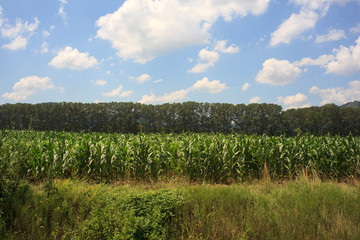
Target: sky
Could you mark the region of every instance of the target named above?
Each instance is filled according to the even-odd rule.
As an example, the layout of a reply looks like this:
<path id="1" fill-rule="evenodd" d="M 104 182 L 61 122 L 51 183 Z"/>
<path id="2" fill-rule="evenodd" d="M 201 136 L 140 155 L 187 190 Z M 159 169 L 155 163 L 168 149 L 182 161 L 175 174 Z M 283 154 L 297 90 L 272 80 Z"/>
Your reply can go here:
<path id="1" fill-rule="evenodd" d="M 101 0 L 0 0 L 0 104 L 13 103 L 70 102 L 96 103 L 101 102 L 137 102 L 147 104 L 156 104 L 191 101 L 240 104 L 261 103 L 272 103 L 281 105 L 283 109 L 319 106 L 329 103 L 342 104 L 360 99 L 360 0 Z"/>

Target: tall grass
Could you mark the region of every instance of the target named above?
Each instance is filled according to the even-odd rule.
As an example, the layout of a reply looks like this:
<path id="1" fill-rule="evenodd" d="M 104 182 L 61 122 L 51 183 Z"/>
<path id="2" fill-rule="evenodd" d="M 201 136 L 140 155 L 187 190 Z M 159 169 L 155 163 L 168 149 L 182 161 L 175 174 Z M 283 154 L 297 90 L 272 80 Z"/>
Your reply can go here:
<path id="1" fill-rule="evenodd" d="M 353 186 L 315 180 L 302 179 L 280 184 L 272 182 L 264 182 L 242 185 L 167 185 L 162 183 L 159 190 L 157 184 L 145 185 L 141 184 L 131 185 L 91 184 L 80 181 L 56 180 L 50 185 L 31 185 L 29 191 L 15 202 L 16 216 L 11 227 L 1 239 L 167 239 L 222 239 L 226 240 L 253 239 L 311 239 L 354 240 L 360 238 L 360 185 Z"/>
<path id="2" fill-rule="evenodd" d="M 70 177 L 91 179 L 99 181 L 128 180 L 147 180 L 156 181 L 160 179 L 182 178 L 192 181 L 215 183 L 229 183 L 263 178 L 264 169 L 268 172 L 270 179 L 293 179 L 304 171 L 315 173 L 321 178 L 335 179 L 356 178 L 360 177 L 360 138 L 349 135 L 348 137 L 330 136 L 315 137 L 310 135 L 298 136 L 293 138 L 261 136 L 186 133 L 182 134 L 141 134 L 137 135 L 127 134 L 76 133 L 56 132 L 16 131 L 3 130 L 0 133 L 0 153 L 1 161 L 10 162 L 15 168 L 18 175 L 33 180 L 39 180 L 49 177 L 66 178 Z"/>

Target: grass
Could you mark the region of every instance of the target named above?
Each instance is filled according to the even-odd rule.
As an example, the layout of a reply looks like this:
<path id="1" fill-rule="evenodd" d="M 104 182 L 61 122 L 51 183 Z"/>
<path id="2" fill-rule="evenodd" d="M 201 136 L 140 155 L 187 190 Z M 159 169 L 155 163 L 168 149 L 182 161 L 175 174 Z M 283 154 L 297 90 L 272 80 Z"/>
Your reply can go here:
<path id="1" fill-rule="evenodd" d="M 358 181 L 360 174 L 360 137 L 316 137 L 308 135 L 293 138 L 257 136 L 210 134 L 116 134 L 15 131 L 2 130 L 0 134 L 0 239 L 196 239 L 360 239 L 360 185 Z"/>
<path id="2" fill-rule="evenodd" d="M 36 185 L 29 185 L 28 191 L 22 191 L 15 202 L 16 212 L 13 224 L 2 239 L 360 239 L 360 183 L 343 184 L 315 179 L 302 178 L 297 180 L 279 183 L 266 180 L 244 184 L 222 185 L 171 183 L 141 184 L 92 184 L 81 181 L 67 180 L 57 180 Z"/>

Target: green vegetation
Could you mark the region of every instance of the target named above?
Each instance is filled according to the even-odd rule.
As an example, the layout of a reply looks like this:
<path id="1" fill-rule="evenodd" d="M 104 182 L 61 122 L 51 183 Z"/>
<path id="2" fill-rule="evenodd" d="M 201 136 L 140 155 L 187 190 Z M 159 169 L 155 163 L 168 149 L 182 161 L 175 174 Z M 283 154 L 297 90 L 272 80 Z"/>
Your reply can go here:
<path id="1" fill-rule="evenodd" d="M 301 135 L 291 138 L 281 137 L 211 134 L 196 134 L 192 133 L 178 134 L 113 134 L 19 131 L 2 130 L 0 134 L 0 155 L 2 159 L 12 166 L 11 168 L 18 176 L 22 176 L 29 180 L 43 180 L 49 177 L 64 178 L 83 178 L 103 182 L 119 180 L 128 180 L 155 181 L 159 180 L 184 179 L 197 182 L 222 183 L 238 182 L 262 178 L 265 170 L 273 180 L 292 179 L 303 172 L 314 173 L 323 179 L 334 179 L 338 180 L 352 178 L 358 179 L 360 162 L 360 138 L 351 136 L 343 137 Z"/>
<path id="2" fill-rule="evenodd" d="M 281 184 L 272 183 L 267 181 L 243 185 L 233 185 L 229 186 L 215 185 L 159 184 L 113 185 L 91 184 L 77 181 L 59 180 L 43 185 L 32 185 L 22 197 L 23 201 L 18 200 L 14 202 L 14 220 L 1 239 L 168 239 L 310 239 L 360 239 L 360 188 L 358 184 L 352 186 L 303 178 L 303 179 Z"/>
<path id="3" fill-rule="evenodd" d="M 360 175 L 360 138 L 352 136 L 315 136 L 300 133 L 294 137 L 257 135 L 188 133 L 174 134 L 119 134 L 24 131 L 12 130 L 0 130 L 0 239 L 360 239 L 360 186 L 358 182 Z"/>
<path id="4" fill-rule="evenodd" d="M 283 110 L 281 106 L 274 104 L 251 104 L 205 103 L 190 102 L 156 105 L 146 105 L 138 103 L 130 103 L 113 102 L 111 103 L 52 103 L 30 104 L 10 104 L 0 105 L 0 129 L 14 129 L 18 130 L 31 129 L 43 131 L 59 131 L 125 133 L 137 134 L 141 132 L 152 133 L 181 133 L 185 132 L 202 133 L 222 133 L 226 134 L 235 133 L 240 134 L 277 136 L 282 135 L 295 136 L 299 131 L 318 136 L 322 136 L 328 134 L 346 136 L 350 134 L 360 137 L 360 108 L 342 108 L 333 104 L 329 104 L 319 107 Z"/>

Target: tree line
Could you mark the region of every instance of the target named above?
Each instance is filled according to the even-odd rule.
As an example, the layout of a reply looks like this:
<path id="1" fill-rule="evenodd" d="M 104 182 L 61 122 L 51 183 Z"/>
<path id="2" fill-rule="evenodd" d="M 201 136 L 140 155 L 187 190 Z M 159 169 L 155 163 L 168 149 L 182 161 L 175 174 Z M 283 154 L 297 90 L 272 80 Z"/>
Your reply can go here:
<path id="1" fill-rule="evenodd" d="M 127 133 L 152 132 L 178 133 L 185 132 L 201 132 L 205 133 L 216 132 L 224 133 L 263 134 L 274 136 L 279 135 L 293 136 L 302 132 L 317 135 L 346 135 L 351 134 L 360 136 L 360 108 L 341 108 L 334 104 L 329 104 L 319 107 L 314 106 L 307 108 L 283 110 L 281 106 L 274 104 L 249 104 L 209 103 L 188 102 L 180 103 L 167 103 L 159 105 L 147 105 L 138 103 L 126 102 L 98 103 L 80 103 L 63 102 L 57 103 L 25 104 L 21 103 L 0 105 L 0 129 L 31 129 L 43 131 L 86 131 L 115 133 L 113 132 Z"/>

